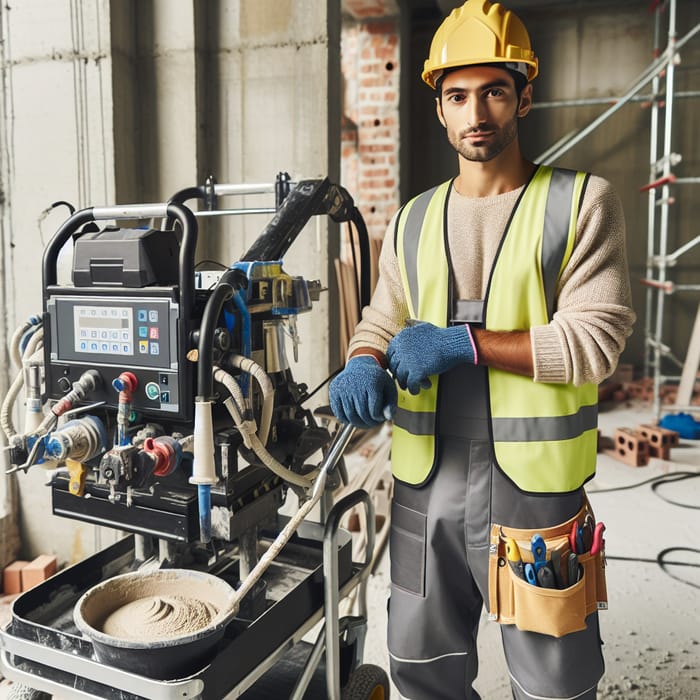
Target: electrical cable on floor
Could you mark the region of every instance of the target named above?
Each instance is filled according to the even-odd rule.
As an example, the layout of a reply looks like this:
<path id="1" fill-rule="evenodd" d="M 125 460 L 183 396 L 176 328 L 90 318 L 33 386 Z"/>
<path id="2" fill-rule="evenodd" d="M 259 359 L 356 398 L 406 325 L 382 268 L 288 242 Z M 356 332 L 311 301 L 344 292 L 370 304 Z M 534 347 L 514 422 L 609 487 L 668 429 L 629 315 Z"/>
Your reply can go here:
<path id="1" fill-rule="evenodd" d="M 649 483 L 653 492 L 664 501 L 674 506 L 692 509 L 700 509 L 700 505 L 683 503 L 668 498 L 659 493 L 658 489 L 663 485 L 700 477 L 698 472 L 681 471 L 670 474 L 657 476 L 629 485 L 589 491 L 589 495 L 634 489 Z M 686 585 L 700 589 L 700 585 L 671 573 L 667 567 L 672 566 L 682 566 L 700 568 L 700 563 L 692 563 L 688 561 L 670 561 L 665 557 L 674 552 L 684 552 L 700 554 L 700 549 L 685 547 L 670 547 L 662 550 L 655 559 L 647 559 L 641 558 L 605 555 L 608 560 L 630 561 L 646 563 L 656 563 L 666 575 Z"/>

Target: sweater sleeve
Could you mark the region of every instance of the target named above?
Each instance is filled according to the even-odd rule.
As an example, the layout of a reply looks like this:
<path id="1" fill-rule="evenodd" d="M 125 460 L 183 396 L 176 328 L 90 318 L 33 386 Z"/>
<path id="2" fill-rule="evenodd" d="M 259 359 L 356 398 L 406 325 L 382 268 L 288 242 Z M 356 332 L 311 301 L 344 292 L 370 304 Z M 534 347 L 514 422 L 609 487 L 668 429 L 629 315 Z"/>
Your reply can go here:
<path id="1" fill-rule="evenodd" d="M 405 297 L 397 258 L 394 248 L 394 236 L 397 214 L 395 214 L 390 223 L 385 235 L 378 263 L 379 271 L 377 284 L 369 304 L 362 310 L 362 318 L 356 327 L 348 348 L 348 356 L 360 348 L 372 348 L 384 354 L 391 339 L 405 326 L 408 315 L 408 306 Z"/>
<path id="2" fill-rule="evenodd" d="M 631 295 L 625 245 L 625 224 L 621 202 L 610 184 L 602 178 L 592 176 L 589 181 L 580 212 L 575 247 L 558 283 L 556 294 L 556 309 L 550 324 L 531 328 L 535 381 L 555 383 L 599 383 L 613 372 L 635 321 L 635 314 L 631 307 Z"/>

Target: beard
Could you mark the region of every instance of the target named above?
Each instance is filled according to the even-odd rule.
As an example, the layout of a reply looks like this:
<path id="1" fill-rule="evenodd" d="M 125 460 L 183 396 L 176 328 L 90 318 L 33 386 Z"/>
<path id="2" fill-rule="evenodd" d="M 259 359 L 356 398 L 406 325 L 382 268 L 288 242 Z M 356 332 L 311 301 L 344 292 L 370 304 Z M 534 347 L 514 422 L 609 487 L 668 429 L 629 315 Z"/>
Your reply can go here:
<path id="1" fill-rule="evenodd" d="M 448 129 L 447 136 L 452 147 L 466 160 L 476 162 L 488 162 L 505 150 L 517 138 L 517 117 L 515 117 L 500 128 L 490 124 L 486 124 L 478 128 L 465 130 L 458 132 Z M 466 137 L 481 132 L 491 132 L 482 146 L 470 141 Z"/>

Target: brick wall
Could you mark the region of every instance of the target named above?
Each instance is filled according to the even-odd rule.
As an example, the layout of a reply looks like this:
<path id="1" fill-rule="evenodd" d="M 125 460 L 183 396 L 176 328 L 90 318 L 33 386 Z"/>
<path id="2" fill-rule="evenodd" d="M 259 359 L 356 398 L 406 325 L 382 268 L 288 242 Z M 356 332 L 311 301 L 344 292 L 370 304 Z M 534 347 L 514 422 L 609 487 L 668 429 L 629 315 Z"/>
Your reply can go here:
<path id="1" fill-rule="evenodd" d="M 342 182 L 353 196 L 367 224 L 370 237 L 382 239 L 388 223 L 399 205 L 398 178 L 399 123 L 398 118 L 399 60 L 398 22 L 395 17 L 345 23 L 341 38 L 341 66 L 344 82 L 344 112 L 342 130 L 342 149 L 341 168 Z"/>

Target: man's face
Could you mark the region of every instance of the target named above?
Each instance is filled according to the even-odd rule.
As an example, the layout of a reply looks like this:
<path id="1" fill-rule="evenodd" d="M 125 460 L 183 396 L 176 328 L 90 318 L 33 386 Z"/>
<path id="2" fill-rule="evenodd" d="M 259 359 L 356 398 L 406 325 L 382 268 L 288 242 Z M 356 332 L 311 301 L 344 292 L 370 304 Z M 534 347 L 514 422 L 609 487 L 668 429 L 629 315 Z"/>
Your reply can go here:
<path id="1" fill-rule="evenodd" d="M 441 99 L 436 100 L 438 117 L 447 131 L 448 140 L 458 153 L 467 161 L 484 162 L 490 161 L 504 151 L 517 138 L 517 119 L 527 114 L 531 105 L 531 86 L 527 85 L 522 92 L 519 102 L 513 77 L 501 67 L 475 66 L 453 71 L 444 78 L 441 88 Z"/>

